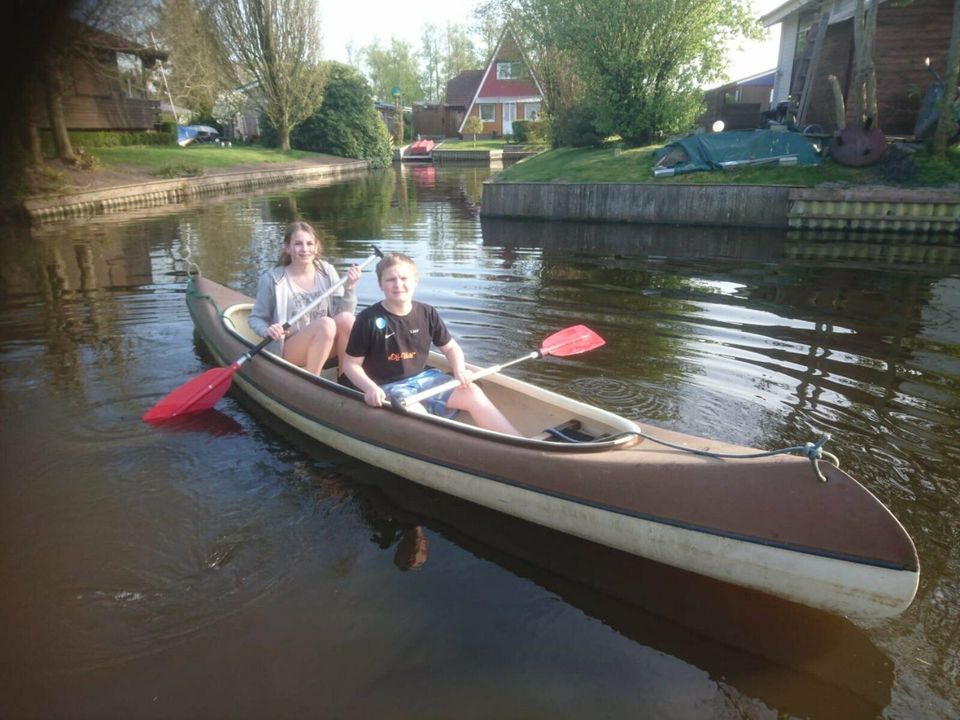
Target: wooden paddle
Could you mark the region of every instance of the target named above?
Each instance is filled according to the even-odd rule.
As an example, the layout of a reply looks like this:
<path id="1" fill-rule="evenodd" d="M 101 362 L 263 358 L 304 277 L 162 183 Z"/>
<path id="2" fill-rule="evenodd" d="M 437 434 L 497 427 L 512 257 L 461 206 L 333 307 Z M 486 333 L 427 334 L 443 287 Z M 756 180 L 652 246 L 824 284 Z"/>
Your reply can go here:
<path id="1" fill-rule="evenodd" d="M 599 347 L 605 344 L 605 340 L 592 330 L 584 325 L 576 325 L 557 332 L 544 339 L 539 349 L 515 360 L 473 372 L 472 379 L 477 380 L 524 361 L 550 356 L 563 357 L 582 353 Z M 459 387 L 461 383 L 456 378 L 440 385 L 406 397 L 393 401 L 394 406 L 404 409 L 425 399 Z"/>
<path id="2" fill-rule="evenodd" d="M 198 413 L 213 407 L 230 387 L 233 376 L 241 366 L 274 341 L 272 337 L 267 337 L 256 346 L 242 355 L 229 366 L 211 369 L 185 383 L 159 401 L 143 416 L 143 420 L 149 422 L 163 421 L 186 414 Z M 344 276 L 341 280 L 324 292 L 283 325 L 284 330 L 288 329 L 326 298 L 347 282 L 348 277 Z M 384 255 L 374 246 L 372 254 L 360 264 L 360 270 Z"/>

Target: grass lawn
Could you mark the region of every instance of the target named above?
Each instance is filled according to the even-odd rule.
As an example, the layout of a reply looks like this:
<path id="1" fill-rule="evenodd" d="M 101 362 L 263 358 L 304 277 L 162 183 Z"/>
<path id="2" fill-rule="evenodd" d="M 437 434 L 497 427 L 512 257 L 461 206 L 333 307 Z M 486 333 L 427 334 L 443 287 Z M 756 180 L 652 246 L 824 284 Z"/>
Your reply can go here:
<path id="1" fill-rule="evenodd" d="M 725 171 L 698 172 L 669 177 L 653 178 L 654 153 L 659 146 L 623 150 L 584 148 L 563 148 L 549 151 L 522 161 L 504 170 L 497 179 L 502 182 L 586 182 L 681 184 L 748 184 L 783 185 L 813 187 L 822 183 L 881 184 L 922 187 L 935 187 L 960 183 L 960 147 L 953 147 L 946 158 L 935 158 L 923 151 L 910 155 L 892 152 L 878 165 L 860 169 L 841 166 L 829 159 L 817 166 L 766 166 L 748 167 Z"/>
<path id="2" fill-rule="evenodd" d="M 442 144 L 434 148 L 434 152 L 471 150 L 502 150 L 509 144 L 503 138 L 495 139 L 489 139 L 477 138 L 475 145 L 473 140 L 469 136 L 463 140 L 457 139 L 445 139 Z M 524 147 L 532 147 L 529 144 Z"/>
<path id="3" fill-rule="evenodd" d="M 275 149 L 249 146 L 222 147 L 215 145 L 191 145 L 186 147 L 158 146 L 131 146 L 92 148 L 86 150 L 104 166 L 138 167 L 159 177 L 172 177 L 203 174 L 206 170 L 219 170 L 250 165 L 284 163 L 314 157 L 324 157 L 319 154 L 296 150 L 282 151 Z"/>

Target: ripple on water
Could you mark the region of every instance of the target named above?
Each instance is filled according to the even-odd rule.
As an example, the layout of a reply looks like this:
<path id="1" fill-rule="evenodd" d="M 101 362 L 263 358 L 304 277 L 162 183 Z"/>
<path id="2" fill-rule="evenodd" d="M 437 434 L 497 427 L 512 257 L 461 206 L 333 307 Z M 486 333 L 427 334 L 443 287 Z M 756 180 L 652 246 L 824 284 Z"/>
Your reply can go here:
<path id="1" fill-rule="evenodd" d="M 570 382 L 568 394 L 586 403 L 599 406 L 633 420 L 662 420 L 675 417 L 677 412 L 677 405 L 670 393 L 649 383 L 643 382 L 631 382 L 611 377 L 581 377 Z"/>

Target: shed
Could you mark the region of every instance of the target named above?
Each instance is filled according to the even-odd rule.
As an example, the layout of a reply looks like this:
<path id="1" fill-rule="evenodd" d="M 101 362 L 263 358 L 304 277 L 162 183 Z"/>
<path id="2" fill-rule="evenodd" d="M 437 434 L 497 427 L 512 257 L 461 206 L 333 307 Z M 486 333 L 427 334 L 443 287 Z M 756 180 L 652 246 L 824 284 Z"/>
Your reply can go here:
<path id="1" fill-rule="evenodd" d="M 933 81 L 924 64 L 924 59 L 929 56 L 932 68 L 943 69 L 946 65 L 955 0 L 915 0 L 906 4 L 885 0 L 878 7 L 874 58 L 878 98 L 878 126 L 888 134 L 910 134 L 915 124 L 925 91 Z M 847 121 L 853 121 L 849 112 L 854 66 L 853 17 L 856 0 L 826 0 L 822 5 L 828 24 L 814 64 L 809 67 L 808 110 L 802 124 L 819 124 L 828 132 L 836 129 L 831 91 L 827 79 L 830 74 L 837 77 L 848 110 Z M 773 103 L 786 102 L 803 91 L 798 80 L 803 71 L 804 55 L 821 7 L 819 0 L 790 0 L 760 18 L 765 27 L 782 24 Z"/>
<path id="2" fill-rule="evenodd" d="M 157 62 L 167 58 L 167 53 L 158 49 L 145 47 L 112 34 L 75 22 L 70 20 L 58 68 L 62 79 L 62 105 L 67 129 L 79 130 L 152 130 L 160 121 L 160 101 L 154 98 L 145 71 L 153 68 Z M 33 109 L 39 128 L 50 128 L 46 105 L 38 99 Z"/>

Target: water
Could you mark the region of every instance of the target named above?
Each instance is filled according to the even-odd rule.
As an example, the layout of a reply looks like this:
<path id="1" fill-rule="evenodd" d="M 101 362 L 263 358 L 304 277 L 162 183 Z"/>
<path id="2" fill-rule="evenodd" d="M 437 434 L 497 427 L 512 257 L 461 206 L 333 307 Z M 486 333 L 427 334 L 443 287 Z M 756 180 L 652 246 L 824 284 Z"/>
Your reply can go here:
<path id="1" fill-rule="evenodd" d="M 927 239 L 793 238 L 781 233 L 482 221 L 477 214 L 486 168 L 417 168 L 289 191 L 33 228 L 6 228 L 0 250 L 0 445 L 6 470 L 0 485 L 0 618 L 0 718 L 141 718 L 390 717 L 951 718 L 960 714 L 960 522 L 960 431 L 960 245 Z M 763 448 L 795 445 L 831 432 L 830 450 L 902 520 L 917 544 L 922 566 L 921 589 L 912 607 L 896 619 L 855 623 L 652 565 L 438 495 L 326 449 L 271 421 L 237 393 L 222 399 L 216 412 L 159 430 L 138 419 L 161 396 L 210 366 L 194 338 L 184 299 L 184 277 L 190 262 L 218 281 L 252 293 L 258 270 L 276 258 L 283 225 L 300 215 L 316 224 L 337 267 L 366 258 L 372 243 L 416 256 L 423 275 L 418 298 L 439 306 L 470 360 L 489 365 L 526 354 L 549 332 L 580 322 L 604 335 L 608 345 L 587 355 L 519 365 L 511 373 L 647 423 Z M 361 305 L 379 299 L 370 275 L 358 286 Z"/>

